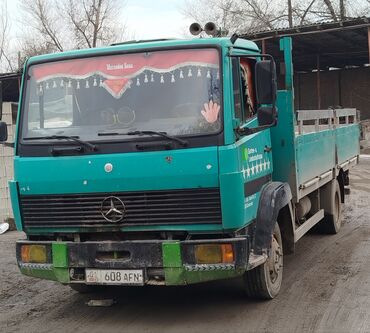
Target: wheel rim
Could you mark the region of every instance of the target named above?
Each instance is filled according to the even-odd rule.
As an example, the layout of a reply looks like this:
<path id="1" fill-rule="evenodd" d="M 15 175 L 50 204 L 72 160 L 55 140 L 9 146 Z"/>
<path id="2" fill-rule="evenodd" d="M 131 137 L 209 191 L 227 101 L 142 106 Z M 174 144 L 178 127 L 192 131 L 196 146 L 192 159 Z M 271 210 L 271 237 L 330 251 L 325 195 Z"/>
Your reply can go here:
<path id="1" fill-rule="evenodd" d="M 341 224 L 340 217 L 340 201 L 338 193 L 336 193 L 335 196 L 335 201 L 334 218 L 335 224 L 337 228 L 338 230 Z"/>
<path id="2" fill-rule="evenodd" d="M 281 243 L 280 245 L 274 233 L 272 240 L 271 253 L 268 259 L 268 267 L 270 280 L 273 284 L 277 281 L 278 281 L 281 275 L 282 268 L 283 264 L 283 254 L 281 246 Z"/>

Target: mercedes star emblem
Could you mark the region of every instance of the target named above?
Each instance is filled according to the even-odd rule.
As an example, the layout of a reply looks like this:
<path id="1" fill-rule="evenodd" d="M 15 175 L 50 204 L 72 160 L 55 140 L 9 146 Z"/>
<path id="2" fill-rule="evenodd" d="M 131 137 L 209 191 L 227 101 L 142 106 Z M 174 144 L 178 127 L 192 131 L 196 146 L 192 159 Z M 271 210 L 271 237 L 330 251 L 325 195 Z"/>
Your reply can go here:
<path id="1" fill-rule="evenodd" d="M 111 196 L 104 199 L 101 205 L 101 213 L 105 220 L 109 222 L 117 223 L 121 221 L 125 215 L 126 208 L 125 207 L 124 203 L 118 198 L 114 196 Z"/>

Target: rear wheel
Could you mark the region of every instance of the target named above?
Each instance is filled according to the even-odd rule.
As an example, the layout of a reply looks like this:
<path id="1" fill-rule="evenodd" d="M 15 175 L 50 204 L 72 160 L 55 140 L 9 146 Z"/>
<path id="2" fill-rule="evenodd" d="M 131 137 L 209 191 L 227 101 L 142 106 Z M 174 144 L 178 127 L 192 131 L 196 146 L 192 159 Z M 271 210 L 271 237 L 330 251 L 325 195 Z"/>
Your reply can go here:
<path id="1" fill-rule="evenodd" d="M 283 271 L 283 252 L 282 239 L 278 223 L 276 223 L 272 237 L 270 254 L 265 263 L 245 273 L 243 278 L 245 290 L 249 297 L 261 299 L 272 299 L 277 296 L 280 290 L 282 281 Z"/>
<path id="2" fill-rule="evenodd" d="M 337 234 L 341 228 L 342 222 L 342 212 L 341 193 L 339 184 L 337 180 L 335 180 L 335 186 L 333 186 L 333 190 L 330 194 L 330 213 L 326 212 L 323 220 L 318 224 L 319 231 L 324 233 L 331 234 Z"/>

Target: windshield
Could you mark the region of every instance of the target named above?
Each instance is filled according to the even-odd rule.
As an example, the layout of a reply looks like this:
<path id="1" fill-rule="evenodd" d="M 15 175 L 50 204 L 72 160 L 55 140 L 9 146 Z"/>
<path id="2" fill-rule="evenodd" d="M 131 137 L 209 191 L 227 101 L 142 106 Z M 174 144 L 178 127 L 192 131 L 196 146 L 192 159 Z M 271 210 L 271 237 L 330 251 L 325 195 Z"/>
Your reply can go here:
<path id="1" fill-rule="evenodd" d="M 33 138 L 56 135 L 75 136 L 85 140 L 122 140 L 121 137 L 114 136 L 117 132 L 142 131 L 161 131 L 173 136 L 190 135 L 204 135 L 218 132 L 221 128 L 221 117 L 219 55 L 217 49 L 190 49 L 188 50 L 175 50 L 93 57 L 52 62 L 31 66 L 28 72 L 22 129 L 22 137 L 29 140 Z M 132 140 L 132 136 L 126 138 Z"/>

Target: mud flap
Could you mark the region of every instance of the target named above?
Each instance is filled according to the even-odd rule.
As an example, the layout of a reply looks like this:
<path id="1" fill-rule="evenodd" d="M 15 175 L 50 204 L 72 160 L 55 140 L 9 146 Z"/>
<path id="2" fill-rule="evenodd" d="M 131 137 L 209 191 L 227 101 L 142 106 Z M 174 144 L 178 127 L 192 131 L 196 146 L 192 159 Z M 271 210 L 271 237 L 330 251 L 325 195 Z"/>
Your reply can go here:
<path id="1" fill-rule="evenodd" d="M 291 190 L 287 183 L 275 182 L 271 182 L 264 187 L 261 194 L 257 214 L 257 218 L 253 249 L 255 255 L 261 255 L 267 251 L 271 243 L 271 236 L 280 210 L 290 202 L 292 198 Z"/>

